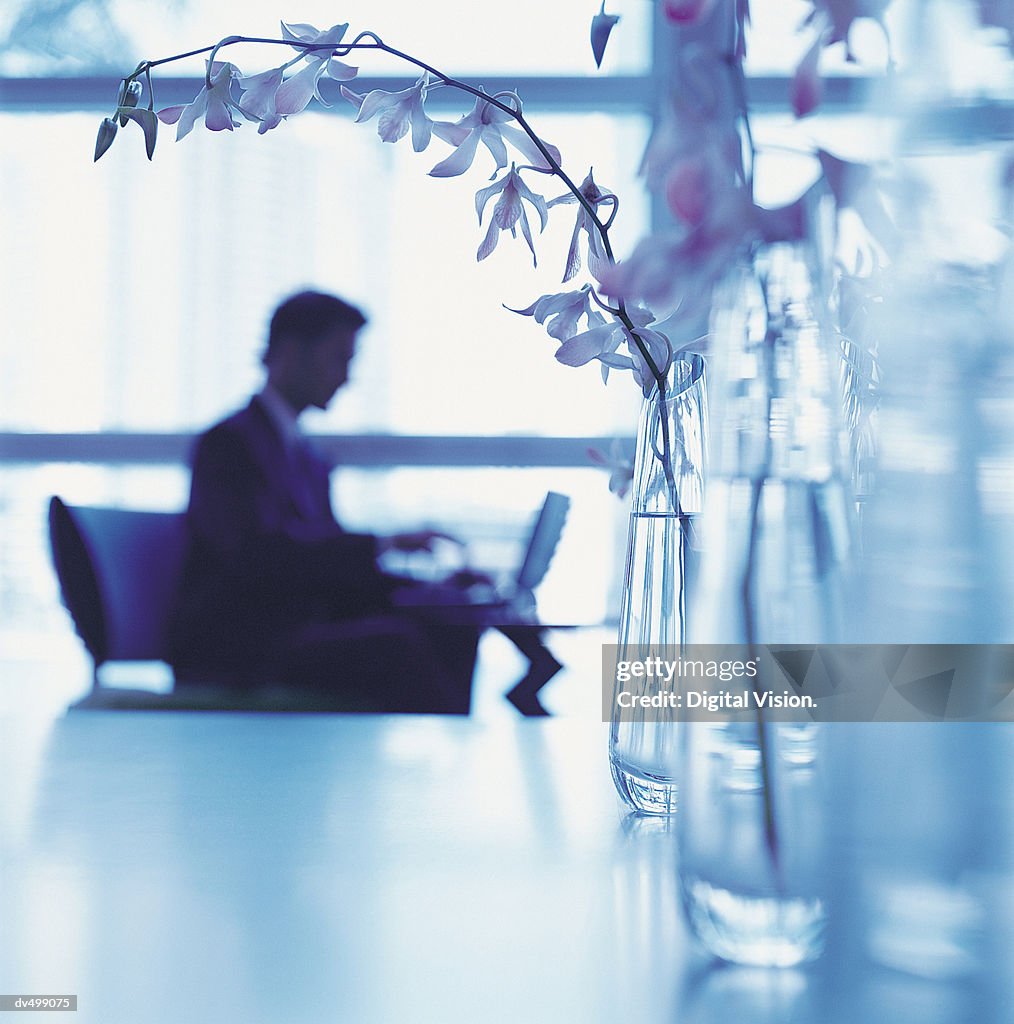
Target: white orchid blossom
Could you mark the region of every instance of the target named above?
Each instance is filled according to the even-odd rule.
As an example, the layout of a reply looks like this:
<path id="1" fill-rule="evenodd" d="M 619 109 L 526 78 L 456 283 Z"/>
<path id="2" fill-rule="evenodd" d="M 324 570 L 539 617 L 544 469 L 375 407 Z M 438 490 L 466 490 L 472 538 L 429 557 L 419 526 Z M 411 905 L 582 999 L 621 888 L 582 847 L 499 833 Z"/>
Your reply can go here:
<path id="1" fill-rule="evenodd" d="M 312 66 L 322 64 L 320 71 L 336 81 L 347 81 L 357 77 L 358 68 L 344 63 L 331 56 L 331 52 L 338 47 L 348 28 L 348 23 L 338 24 L 322 31 L 306 23 L 291 24 L 280 22 L 283 38 L 295 43 L 316 44 L 314 49 L 302 46 L 294 47 L 302 52 L 305 60 Z"/>
<path id="2" fill-rule="evenodd" d="M 544 230 L 548 219 L 548 212 L 545 199 L 528 188 L 523 181 L 516 166 L 512 164 L 510 171 L 497 182 L 477 192 L 475 199 L 476 208 L 481 226 L 484 209 L 494 195 L 501 195 L 495 205 L 486 235 L 477 252 L 477 260 L 481 261 L 491 254 L 495 248 L 501 231 L 510 230 L 513 237 L 516 237 L 516 227 L 520 220 L 522 233 L 533 255 L 533 262 L 538 265 L 528 217 L 522 200 L 531 204 L 539 214 L 541 225 L 540 230 Z"/>
<path id="3" fill-rule="evenodd" d="M 507 307 L 511 311 L 524 316 L 532 316 L 539 325 L 544 325 L 548 335 L 561 342 L 565 341 L 575 334 L 581 317 L 584 316 L 589 327 L 605 322 L 601 312 L 591 306 L 591 285 L 585 285 L 580 290 L 542 295 L 533 303 L 524 309 L 517 310 Z"/>
<path id="4" fill-rule="evenodd" d="M 238 106 L 242 113 L 259 123 L 258 131 L 261 135 L 281 123 L 283 116 L 277 111 L 276 102 L 277 91 L 283 80 L 283 70 L 279 67 L 248 77 L 242 78 L 237 82 L 242 94 Z"/>
<path id="5" fill-rule="evenodd" d="M 433 122 L 425 113 L 424 104 L 430 83 L 428 72 L 424 72 L 414 86 L 395 92 L 374 90 L 365 95 L 356 93 L 344 86 L 340 87 L 342 95 L 351 102 L 358 105 L 357 123 L 365 122 L 379 112 L 378 135 L 383 141 L 393 143 L 404 137 L 411 127 L 413 149 L 417 152 L 424 151 L 431 141 Z"/>
<path id="6" fill-rule="evenodd" d="M 582 230 L 588 237 L 588 268 L 593 276 L 599 277 L 610 263 L 600 232 L 585 207 L 579 205 L 577 217 L 568 252 L 563 283 L 568 282 L 576 276 L 581 266 L 579 240 Z M 590 169 L 579 190 L 592 207 L 597 209 L 599 204 L 610 203 L 615 207 L 616 197 L 611 193 L 602 191 L 593 179 L 593 171 Z M 569 192 L 548 202 L 548 208 L 561 204 L 571 204 L 579 202 L 575 196 Z"/>
<path id="7" fill-rule="evenodd" d="M 655 377 L 631 335 L 622 322 L 616 319 L 607 320 L 601 311 L 593 305 L 594 294 L 589 284 L 578 290 L 544 295 L 525 309 L 511 310 L 521 315 L 531 316 L 546 327 L 547 335 L 562 342 L 554 355 L 563 365 L 580 366 L 598 359 L 602 365 L 602 377 L 605 382 L 611 369 L 630 370 L 646 394 L 655 383 Z M 664 335 L 647 327 L 656 317 L 644 306 L 633 306 L 626 310 L 639 338 L 646 347 L 657 370 L 664 375 L 672 361 L 672 347 Z M 586 330 L 578 332 L 581 317 L 585 318 Z M 625 342 L 629 354 L 618 351 Z"/>
<path id="8" fill-rule="evenodd" d="M 649 393 L 656 380 L 655 375 L 627 328 L 617 319 L 595 325 L 582 333 L 567 339 L 556 352 L 556 359 L 565 365 L 580 366 L 597 359 L 603 364 L 603 380 L 607 379 L 610 369 L 630 370 L 645 394 Z M 666 336 L 646 326 L 654 321 L 654 315 L 642 306 L 628 307 L 627 312 L 638 337 L 647 350 L 656 370 L 664 377 L 672 361 L 672 348 Z M 618 350 L 625 342 L 627 355 Z"/>
<path id="9" fill-rule="evenodd" d="M 240 109 L 232 97 L 231 88 L 233 80 L 240 77 L 239 68 L 228 62 L 214 62 L 207 73 L 212 85 L 205 83 L 196 97 L 189 104 L 166 107 L 159 111 L 157 117 L 164 123 L 177 125 L 176 140 L 180 141 L 188 135 L 198 120 L 203 116 L 207 128 L 212 131 L 232 130 L 241 124 L 233 118 L 233 111 Z"/>
<path id="10" fill-rule="evenodd" d="M 301 52 L 306 67 L 284 81 L 277 88 L 274 98 L 274 111 L 277 116 L 284 117 L 301 112 L 314 97 L 324 106 L 329 105 L 319 93 L 319 80 L 325 76 L 340 82 L 348 81 L 356 77 L 358 69 L 342 62 L 331 56 L 331 52 L 338 46 L 348 28 L 348 23 L 335 25 L 322 31 L 309 24 L 289 24 L 281 22 L 282 37 L 294 43 L 314 44 L 313 48 L 301 46 L 293 47 Z"/>
<path id="11" fill-rule="evenodd" d="M 632 457 L 624 451 L 623 443 L 618 439 L 613 439 L 608 452 L 604 452 L 597 448 L 588 448 L 588 455 L 590 460 L 610 471 L 608 486 L 609 490 L 620 498 L 625 497 L 628 492 L 633 481 L 634 471 L 634 463 Z"/>
<path id="12" fill-rule="evenodd" d="M 332 57 L 331 52 L 338 46 L 348 27 L 348 23 L 336 25 L 323 32 L 308 24 L 290 25 L 282 21 L 281 26 L 283 38 L 293 43 L 319 44 L 320 49 L 296 46 L 300 56 L 283 65 L 237 81 L 242 94 L 237 106 L 244 115 L 260 124 L 258 130 L 260 135 L 280 124 L 286 117 L 300 112 L 315 98 L 324 105 L 328 105 L 319 92 L 319 82 L 324 75 L 342 83 L 356 77 L 359 70 Z M 302 61 L 306 66 L 286 79 L 283 72 L 293 63 Z"/>
<path id="13" fill-rule="evenodd" d="M 547 172 L 552 168 L 539 148 L 526 133 L 511 124 L 512 116 L 486 100 L 477 98 L 472 110 L 454 123 L 437 121 L 433 123 L 433 134 L 455 147 L 455 152 L 436 165 L 429 173 L 436 177 L 451 177 L 460 175 L 470 168 L 480 142 L 487 148 L 497 165 L 493 176 L 508 165 L 506 144 L 510 143 L 534 169 Z M 560 163 L 560 152 L 556 147 L 542 141 L 555 162 Z M 507 93 L 517 111 L 521 113 L 521 101 L 514 93 Z"/>

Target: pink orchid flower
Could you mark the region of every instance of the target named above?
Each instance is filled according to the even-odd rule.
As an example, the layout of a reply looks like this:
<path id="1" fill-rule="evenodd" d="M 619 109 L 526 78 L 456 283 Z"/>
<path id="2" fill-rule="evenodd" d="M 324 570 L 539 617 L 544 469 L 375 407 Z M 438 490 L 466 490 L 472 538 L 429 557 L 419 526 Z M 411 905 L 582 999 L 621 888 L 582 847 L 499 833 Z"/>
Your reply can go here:
<path id="1" fill-rule="evenodd" d="M 712 190 L 708 162 L 703 155 L 695 155 L 678 161 L 673 167 L 667 177 L 664 191 L 666 202 L 670 210 L 687 225 L 694 227 L 703 223 L 708 213 Z"/>
<path id="2" fill-rule="evenodd" d="M 849 45 L 848 38 L 853 23 L 860 18 L 868 18 L 878 23 L 886 34 L 883 18 L 884 12 L 892 0 L 810 0 L 813 7 L 804 24 L 823 21 L 828 25 L 830 30 L 825 45 L 831 45 L 838 42 L 845 42 L 847 59 L 854 60 Z"/>
<path id="3" fill-rule="evenodd" d="M 417 152 L 425 150 L 431 140 L 433 123 L 424 111 L 424 104 L 429 86 L 429 72 L 424 72 L 414 86 L 397 92 L 374 90 L 364 96 L 342 86 L 341 90 L 343 97 L 359 107 L 355 123 L 365 122 L 379 112 L 378 135 L 385 142 L 393 143 L 402 138 L 411 129 L 413 149 Z"/>
<path id="4" fill-rule="evenodd" d="M 663 8 L 666 19 L 674 24 L 687 25 L 694 24 L 702 20 L 714 6 L 716 0 L 664 0 Z"/>
<path id="5" fill-rule="evenodd" d="M 807 115 L 819 106 L 822 95 L 822 84 L 819 72 L 819 57 L 824 44 L 824 37 L 819 35 L 803 56 L 796 68 L 790 86 L 790 101 L 795 116 L 799 118 Z"/>
<path id="6" fill-rule="evenodd" d="M 510 123 L 512 116 L 484 99 L 477 98 L 472 110 L 455 122 L 434 122 L 432 129 L 434 134 L 455 147 L 455 152 L 436 165 L 429 173 L 437 178 L 458 176 L 468 170 L 473 161 L 480 142 L 487 148 L 496 163 L 494 175 L 508 165 L 506 143 L 510 143 L 535 170 L 548 171 L 552 169 L 540 150 L 527 134 Z M 556 147 L 542 142 L 558 165 L 561 155 Z M 505 94 L 511 99 L 517 112 L 521 112 L 521 101 L 514 93 Z"/>
<path id="7" fill-rule="evenodd" d="M 679 220 L 690 228 L 704 227 L 714 229 L 728 222 L 741 219 L 750 199 L 742 177 L 740 142 L 734 134 L 703 133 L 695 151 L 679 153 L 661 173 L 656 186 L 662 191 L 668 207 Z"/>
<path id="8" fill-rule="evenodd" d="M 579 206 L 577 217 L 568 252 L 563 283 L 568 282 L 576 276 L 581 266 L 579 243 L 580 233 L 584 232 L 587 236 L 589 270 L 596 278 L 609 264 L 609 259 L 600 233 L 589 213 L 583 206 Z M 579 188 L 582 195 L 594 208 L 603 203 L 611 203 L 615 209 L 616 196 L 600 189 L 593 179 L 593 173 L 591 169 Z M 571 192 L 550 201 L 547 205 L 548 209 L 559 204 L 571 204 L 579 202 Z"/>
<path id="9" fill-rule="evenodd" d="M 642 240 L 629 258 L 609 268 L 600 279 L 602 290 L 607 295 L 646 302 L 655 309 L 670 311 L 684 319 L 700 315 L 709 305 L 712 286 L 729 266 L 737 247 L 751 231 L 752 217 L 748 212 L 746 220 L 738 224 L 724 224 L 720 229 L 698 228 L 685 235 L 654 235 Z"/>
<path id="10" fill-rule="evenodd" d="M 688 93 L 677 98 L 658 121 L 642 161 L 641 170 L 652 190 L 661 194 L 672 213 L 689 228 L 712 225 L 737 217 L 745 196 L 742 142 L 736 130 L 737 117 L 733 90 L 711 88 L 712 71 L 708 68 L 713 58 L 701 47 L 688 47 L 683 69 Z"/>
<path id="11" fill-rule="evenodd" d="M 888 45 L 888 63 L 892 63 L 890 41 L 883 15 L 891 0 L 810 0 L 812 7 L 803 24 L 816 26 L 816 36 L 796 67 L 790 87 L 791 104 L 797 117 L 801 117 L 813 111 L 821 103 L 822 87 L 818 64 L 821 50 L 840 42 L 844 44 L 846 59 L 851 62 L 856 60 L 849 38 L 853 23 L 860 18 L 871 19 L 880 26 Z"/>
<path id="12" fill-rule="evenodd" d="M 523 235 L 533 255 L 533 262 L 538 266 L 528 216 L 523 204 L 523 200 L 531 204 L 539 214 L 542 230 L 544 230 L 548 219 L 548 212 L 545 199 L 528 188 L 520 177 L 516 165 L 512 164 L 510 171 L 500 180 L 476 193 L 475 204 L 481 225 L 484 210 L 489 200 L 495 195 L 501 195 L 494 207 L 487 233 L 477 252 L 477 260 L 481 261 L 491 254 L 496 247 L 501 231 L 510 230 L 513 237 L 516 237 L 516 228 L 519 221 Z"/>
<path id="13" fill-rule="evenodd" d="M 189 104 L 171 106 L 158 111 L 158 119 L 167 124 L 177 124 L 177 141 L 182 140 L 192 129 L 198 120 L 203 116 L 207 128 L 212 131 L 232 130 L 241 123 L 234 120 L 232 112 L 239 109 L 231 94 L 232 81 L 240 75 L 239 69 L 229 62 L 214 62 L 209 71 L 211 83 L 210 89 L 206 82 L 196 97 Z"/>

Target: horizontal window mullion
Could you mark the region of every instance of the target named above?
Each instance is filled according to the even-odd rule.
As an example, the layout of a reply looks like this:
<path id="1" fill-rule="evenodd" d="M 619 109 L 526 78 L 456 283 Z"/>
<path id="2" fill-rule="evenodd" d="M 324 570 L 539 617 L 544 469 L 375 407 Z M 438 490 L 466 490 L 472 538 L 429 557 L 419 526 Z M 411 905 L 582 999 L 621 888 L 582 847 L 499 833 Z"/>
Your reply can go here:
<path id="1" fill-rule="evenodd" d="M 572 77 L 514 76 L 465 76 L 461 80 L 475 87 L 481 87 L 491 94 L 508 90 L 517 91 L 528 105 L 539 107 L 559 107 L 571 109 L 628 109 L 645 107 L 652 100 L 650 76 Z M 111 109 L 115 101 L 117 82 L 113 77 L 100 76 L 83 78 L 0 78 L 0 109 L 62 111 Z M 154 79 L 158 107 L 190 101 L 204 83 L 200 76 L 178 77 L 158 76 Z M 413 83 L 415 77 L 381 77 L 361 76 L 350 86 L 361 94 L 377 88 L 395 92 Z M 436 89 L 429 96 L 426 105 L 432 109 L 458 108 L 470 104 L 470 98 L 450 89 Z M 327 100 L 337 100 L 332 107 L 325 108 L 315 102 L 310 109 L 345 116 L 354 115 L 355 107 L 339 98 L 337 87 L 325 82 L 322 88 Z"/>
<path id="2" fill-rule="evenodd" d="M 607 449 L 613 437 L 543 437 L 531 435 L 491 436 L 434 436 L 372 434 L 368 435 L 314 435 L 313 440 L 318 449 L 337 466 L 374 468 L 402 466 L 435 467 L 589 467 L 588 448 Z M 68 462 L 127 465 L 185 464 L 194 440 L 192 433 L 150 434 L 109 432 L 89 434 L 0 434 L 0 464 L 34 464 Z"/>
<path id="3" fill-rule="evenodd" d="M 462 77 L 462 81 L 492 93 L 509 90 L 518 92 L 529 107 L 575 110 L 623 110 L 650 109 L 654 102 L 651 75 L 603 76 L 471 76 Z M 77 78 L 0 78 L 0 109 L 43 111 L 110 110 L 115 99 L 117 80 L 106 75 Z M 856 75 L 825 78 L 823 108 L 863 106 L 880 86 L 881 78 Z M 790 75 L 767 75 L 748 78 L 748 99 L 753 109 L 787 109 Z M 203 83 L 201 76 L 160 76 L 156 78 L 156 94 L 159 106 L 185 102 L 193 98 Z M 361 94 L 376 89 L 395 91 L 412 84 L 413 77 L 361 76 L 351 86 Z M 427 105 L 433 110 L 459 109 L 466 98 L 449 89 L 437 89 L 429 94 Z M 355 108 L 338 97 L 337 87 L 325 82 L 323 87 L 328 99 L 338 101 L 326 109 L 315 102 L 310 109 L 350 117 Z"/>

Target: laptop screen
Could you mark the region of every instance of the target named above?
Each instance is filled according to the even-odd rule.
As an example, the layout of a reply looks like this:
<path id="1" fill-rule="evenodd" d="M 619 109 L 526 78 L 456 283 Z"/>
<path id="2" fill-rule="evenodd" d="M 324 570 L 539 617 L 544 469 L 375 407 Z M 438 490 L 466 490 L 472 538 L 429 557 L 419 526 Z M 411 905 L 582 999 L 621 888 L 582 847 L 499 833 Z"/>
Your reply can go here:
<path id="1" fill-rule="evenodd" d="M 523 560 L 516 577 L 517 586 L 524 590 L 534 590 L 543 580 L 558 545 L 567 516 L 570 504 L 570 497 L 554 492 L 549 492 L 538 515 Z"/>

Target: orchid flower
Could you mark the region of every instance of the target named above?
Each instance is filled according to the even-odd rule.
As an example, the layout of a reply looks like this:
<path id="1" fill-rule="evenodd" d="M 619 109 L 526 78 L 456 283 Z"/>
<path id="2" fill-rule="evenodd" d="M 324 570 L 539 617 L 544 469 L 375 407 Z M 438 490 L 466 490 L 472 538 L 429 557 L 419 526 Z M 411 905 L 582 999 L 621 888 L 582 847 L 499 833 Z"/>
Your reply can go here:
<path id="1" fill-rule="evenodd" d="M 884 13 L 891 0 L 810 0 L 812 7 L 803 24 L 817 26 L 816 36 L 795 69 L 790 87 L 790 100 L 795 115 L 800 118 L 813 111 L 821 103 L 822 85 L 818 66 L 821 49 L 840 42 L 844 44 L 846 61 L 855 62 L 856 57 L 851 48 L 849 36 L 853 23 L 860 18 L 869 18 L 880 26 L 888 47 L 888 65 L 892 63 L 889 34 L 884 19 Z"/>
<path id="2" fill-rule="evenodd" d="M 625 452 L 621 441 L 617 438 L 612 441 L 608 452 L 604 452 L 597 448 L 588 448 L 588 455 L 591 461 L 610 471 L 608 486 L 610 492 L 615 494 L 620 498 L 624 498 L 628 492 L 633 481 L 634 465 L 632 458 Z"/>
<path id="3" fill-rule="evenodd" d="M 892 0 L 809 0 L 814 8 L 807 16 L 804 25 L 823 20 L 829 28 L 827 46 L 841 41 L 845 44 L 847 61 L 855 61 L 855 56 L 849 47 L 849 36 L 853 23 L 860 18 L 868 18 L 879 24 L 886 35 L 887 31 L 883 21 L 884 13 Z"/>
<path id="4" fill-rule="evenodd" d="M 796 67 L 790 85 L 790 102 L 794 113 L 797 118 L 805 117 L 820 105 L 823 90 L 819 69 L 819 57 L 825 43 L 824 35 L 818 35 L 804 55 Z"/>
<path id="5" fill-rule="evenodd" d="M 294 47 L 302 53 L 305 61 L 312 66 L 321 65 L 320 72 L 337 81 L 347 81 L 357 77 L 358 68 L 346 64 L 331 56 L 332 51 L 338 47 L 348 28 L 348 23 L 334 25 L 322 31 L 309 24 L 290 24 L 280 22 L 283 38 L 295 43 L 316 44 L 320 51 L 302 46 Z"/>
<path id="6" fill-rule="evenodd" d="M 556 352 L 556 359 L 565 365 L 580 366 L 597 359 L 603 364 L 603 380 L 607 379 L 609 369 L 630 369 L 646 396 L 656 382 L 655 376 L 629 331 L 621 321 L 614 320 L 600 323 L 566 340 Z M 630 306 L 627 311 L 638 337 L 647 349 L 658 372 L 664 375 L 670 366 L 673 352 L 668 339 L 658 331 L 649 329 L 647 325 L 655 321 L 654 315 L 644 306 Z M 617 350 L 626 342 L 628 354 L 622 354 Z"/>
<path id="7" fill-rule="evenodd" d="M 630 370 L 646 394 L 655 383 L 654 375 L 624 324 L 618 320 L 607 320 L 600 310 L 592 306 L 594 294 L 590 285 L 585 285 L 580 290 L 542 295 L 526 309 L 510 310 L 521 315 L 530 315 L 540 324 L 545 323 L 549 336 L 562 342 L 554 356 L 564 365 L 579 366 L 597 359 L 601 362 L 603 382 L 607 381 L 610 369 Z M 660 332 L 647 328 L 656 318 L 646 307 L 634 305 L 627 310 L 638 336 L 647 348 L 656 368 L 664 374 L 672 359 L 672 347 Z M 579 333 L 578 324 L 584 316 L 587 328 Z M 626 342 L 629 354 L 619 353 L 619 348 Z"/>
<path id="8" fill-rule="evenodd" d="M 315 44 L 315 48 L 295 46 L 306 66 L 295 74 L 279 83 L 274 94 L 273 108 L 268 115 L 269 128 L 278 123 L 274 118 L 282 118 L 302 111 L 314 97 L 324 106 L 329 106 L 319 92 L 319 80 L 325 76 L 340 82 L 351 80 L 358 74 L 358 69 L 332 57 L 331 53 L 338 46 L 348 28 L 348 23 L 335 25 L 322 31 L 309 24 L 290 24 L 280 22 L 283 38 L 293 43 Z"/>
<path id="9" fill-rule="evenodd" d="M 295 46 L 301 55 L 284 65 L 247 78 L 240 78 L 238 82 L 242 95 L 237 107 L 243 114 L 259 123 L 258 132 L 262 134 L 278 125 L 285 117 L 302 111 L 314 97 L 327 107 L 319 91 L 319 80 L 326 75 L 341 83 L 356 77 L 358 70 L 332 57 L 331 52 L 338 46 L 348 27 L 347 23 L 333 26 L 323 32 L 308 24 L 291 25 L 281 22 L 282 37 L 292 43 L 320 44 L 320 51 L 300 46 Z M 286 68 L 299 61 L 305 62 L 305 67 L 287 79 L 283 76 Z"/>
<path id="10" fill-rule="evenodd" d="M 681 25 L 691 25 L 700 22 L 711 10 L 715 5 L 715 0 L 664 0 L 663 9 L 666 19 L 673 23 Z"/>
<path id="11" fill-rule="evenodd" d="M 549 172 L 551 168 L 544 155 L 526 133 L 510 124 L 512 116 L 484 99 L 477 98 L 472 110 L 455 122 L 434 122 L 432 128 L 434 134 L 455 147 L 455 152 L 436 165 L 429 173 L 437 178 L 458 176 L 468 170 L 473 161 L 480 141 L 488 150 L 497 164 L 493 177 L 508 164 L 506 143 L 510 143 L 535 170 Z M 556 147 L 543 142 L 555 163 L 560 164 L 560 152 Z M 515 102 L 516 112 L 521 113 L 521 101 L 514 93 L 504 93 Z"/>
<path id="12" fill-rule="evenodd" d="M 608 268 L 599 279 L 604 294 L 629 300 L 640 299 L 656 309 L 673 310 L 685 319 L 706 310 L 709 304 L 712 285 L 728 267 L 737 248 L 750 229 L 744 224 L 726 226 L 722 231 L 711 231 L 704 227 L 698 228 L 685 235 L 674 234 L 649 236 L 639 243 L 630 257 Z"/>
<path id="13" fill-rule="evenodd" d="M 574 278 L 580 269 L 581 263 L 579 240 L 582 230 L 588 236 L 588 267 L 593 276 L 597 277 L 610 263 L 601 234 L 593 219 L 585 207 L 579 205 L 577 217 L 568 252 L 563 283 L 567 282 Z M 611 203 L 615 211 L 616 197 L 611 193 L 602 191 L 593 179 L 593 173 L 590 169 L 579 190 L 592 207 L 597 208 L 600 203 Z M 547 205 L 547 209 L 559 204 L 569 204 L 579 202 L 573 194 L 569 193 L 553 199 Z"/>
<path id="14" fill-rule="evenodd" d="M 239 109 L 231 94 L 231 86 L 234 79 L 240 76 L 239 68 L 228 62 L 214 62 L 207 73 L 212 85 L 205 83 L 196 97 L 189 104 L 166 107 L 159 111 L 157 117 L 164 123 L 177 125 L 177 142 L 185 138 L 203 115 L 207 129 L 213 131 L 232 130 L 240 124 L 234 119 L 232 112 Z"/>
<path id="15" fill-rule="evenodd" d="M 418 80 L 414 86 L 397 92 L 374 90 L 364 96 L 342 86 L 341 90 L 343 97 L 359 106 L 355 123 L 365 122 L 379 112 L 378 135 L 385 142 L 393 143 L 402 138 L 411 128 L 413 149 L 417 152 L 425 150 L 431 139 L 433 123 L 424 111 L 424 103 L 429 85 L 429 74 L 427 70 Z"/>
<path id="16" fill-rule="evenodd" d="M 530 203 L 539 214 L 542 230 L 544 230 L 548 219 L 548 212 L 545 199 L 528 188 L 521 178 L 516 166 L 512 163 L 511 170 L 498 181 L 476 193 L 475 202 L 480 224 L 486 204 L 495 195 L 501 195 L 494 207 L 487 233 L 477 252 L 477 260 L 481 261 L 491 254 L 495 248 L 501 231 L 510 229 L 512 236 L 516 237 L 516 228 L 519 221 L 523 235 L 533 255 L 533 262 L 538 266 L 528 217 L 522 201 Z"/>
<path id="17" fill-rule="evenodd" d="M 252 76 L 239 79 L 238 85 L 241 91 L 241 97 L 237 105 L 243 114 L 259 122 L 258 133 L 262 134 L 280 124 L 284 116 L 278 112 L 276 104 L 277 92 L 283 81 L 283 70 L 279 67 Z"/>
<path id="18" fill-rule="evenodd" d="M 524 309 L 515 310 L 510 307 L 504 307 L 520 315 L 533 317 L 538 324 L 544 325 L 549 336 L 561 342 L 565 341 L 576 333 L 580 318 L 584 316 L 589 327 L 604 323 L 604 318 L 600 312 L 591 307 L 591 285 L 584 285 L 580 290 L 541 295 L 534 303 Z"/>
<path id="19" fill-rule="evenodd" d="M 608 355 L 617 350 L 623 338 L 616 334 L 617 324 L 607 323 L 600 310 L 592 307 L 592 285 L 586 285 L 577 292 L 558 292 L 541 296 L 524 309 L 510 309 L 522 316 L 534 316 L 537 324 L 546 324 L 546 334 L 560 342 L 556 357 L 572 366 L 581 366 L 608 350 Z M 602 380 L 607 380 L 609 368 L 602 362 Z M 585 316 L 585 330 L 579 333 L 578 328 L 582 316 Z M 577 362 L 568 362 L 568 353 L 576 353 Z M 584 358 L 586 348 L 591 354 Z M 565 357 L 559 358 L 561 350 Z"/>

